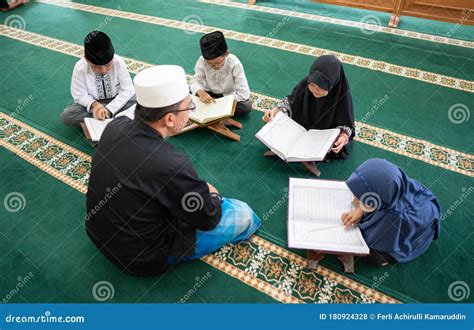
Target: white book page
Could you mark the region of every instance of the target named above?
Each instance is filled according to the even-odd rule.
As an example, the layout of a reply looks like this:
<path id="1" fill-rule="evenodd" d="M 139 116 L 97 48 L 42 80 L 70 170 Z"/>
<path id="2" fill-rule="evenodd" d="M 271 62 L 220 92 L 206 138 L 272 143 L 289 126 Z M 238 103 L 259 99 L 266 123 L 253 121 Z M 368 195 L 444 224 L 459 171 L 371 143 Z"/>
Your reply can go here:
<path id="1" fill-rule="evenodd" d="M 301 136 L 289 152 L 288 157 L 304 159 L 321 160 L 325 157 L 340 132 L 340 129 L 329 129 L 325 130 L 310 130 Z"/>
<path id="2" fill-rule="evenodd" d="M 197 96 L 193 95 L 192 98 L 196 106 L 196 110 L 190 114 L 190 118 L 200 123 L 208 121 L 212 121 L 214 119 L 231 116 L 233 107 L 234 97 L 233 95 L 229 95 L 218 99 L 214 99 L 215 103 L 206 104 L 201 101 Z"/>
<path id="3" fill-rule="evenodd" d="M 234 100 L 234 96 L 233 95 L 229 95 L 216 99 L 214 99 L 216 103 L 212 103 L 208 105 L 207 114 L 206 112 L 206 117 L 210 118 L 228 116 L 232 115 L 232 112 Z"/>
<path id="4" fill-rule="evenodd" d="M 102 121 L 97 119 L 91 118 L 85 118 L 84 121 L 90 135 L 92 141 L 97 142 L 99 141 L 102 134 L 105 128 L 113 119 L 106 119 Z"/>
<path id="5" fill-rule="evenodd" d="M 207 108 L 207 104 L 203 103 L 198 96 L 192 95 L 192 100 L 195 105 L 196 105 L 196 109 L 195 111 L 190 113 L 189 118 L 190 118 L 198 122 L 202 122 L 204 114 L 205 114 Z"/>
<path id="6" fill-rule="evenodd" d="M 278 114 L 257 133 L 256 137 L 271 149 L 276 152 L 279 156 L 284 155 L 284 159 L 288 158 L 288 153 L 296 142 L 306 131 L 303 127 L 298 124 L 285 114 L 282 112 L 278 112 Z"/>
<path id="7" fill-rule="evenodd" d="M 358 227 L 352 228 L 344 228 L 341 218 L 341 214 L 352 210 L 352 194 L 344 182 L 339 181 L 298 179 L 290 178 L 288 222 L 288 238 L 289 246 L 295 248 L 315 249 L 316 250 L 364 254 L 370 252 L 364 240 Z"/>
<path id="8" fill-rule="evenodd" d="M 352 253 L 368 253 L 368 249 L 365 249 L 365 244 L 359 235 L 360 231 L 358 228 L 345 228 L 342 226 L 319 229 L 304 223 L 296 222 L 292 224 L 293 228 L 293 234 L 296 246 L 292 246 L 290 247 L 309 248 L 317 250 L 328 251 Z"/>
<path id="9" fill-rule="evenodd" d="M 135 112 L 136 104 L 134 104 L 127 109 L 117 114 L 114 118 L 116 118 L 120 117 L 125 116 L 131 119 L 132 121 L 135 117 Z"/>

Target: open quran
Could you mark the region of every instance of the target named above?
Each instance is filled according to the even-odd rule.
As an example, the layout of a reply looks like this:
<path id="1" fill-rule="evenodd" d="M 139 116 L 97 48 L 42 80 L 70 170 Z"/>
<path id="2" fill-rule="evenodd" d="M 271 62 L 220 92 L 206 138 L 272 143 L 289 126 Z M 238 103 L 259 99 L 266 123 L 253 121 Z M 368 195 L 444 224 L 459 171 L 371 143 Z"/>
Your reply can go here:
<path id="1" fill-rule="evenodd" d="M 339 128 L 334 129 L 318 130 L 315 129 L 307 130 L 282 112 L 278 112 L 278 114 L 257 133 L 256 137 L 281 158 L 288 162 L 315 161 L 322 161 L 335 142 L 340 132 Z"/>

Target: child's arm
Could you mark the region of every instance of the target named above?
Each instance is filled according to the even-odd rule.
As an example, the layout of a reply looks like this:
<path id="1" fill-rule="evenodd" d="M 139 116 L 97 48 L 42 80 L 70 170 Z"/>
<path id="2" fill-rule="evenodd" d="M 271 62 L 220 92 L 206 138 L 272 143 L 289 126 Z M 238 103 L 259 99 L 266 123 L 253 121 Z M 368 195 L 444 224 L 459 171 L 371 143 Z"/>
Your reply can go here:
<path id="1" fill-rule="evenodd" d="M 201 56 L 196 63 L 195 68 L 195 73 L 191 80 L 190 88 L 193 95 L 196 95 L 197 91 L 201 90 L 205 91 L 207 86 L 203 58 Z"/>
<path id="2" fill-rule="evenodd" d="M 195 66 L 195 74 L 191 80 L 191 84 L 190 86 L 192 95 L 197 95 L 203 103 L 207 104 L 211 103 L 215 103 L 215 100 L 206 92 L 207 88 L 206 89 L 207 84 L 204 66 L 204 61 L 202 57 L 200 57 L 197 62 Z"/>
<path id="3" fill-rule="evenodd" d="M 118 58 L 119 67 L 118 70 L 118 81 L 120 84 L 120 88 L 119 92 L 115 98 L 110 102 L 105 106 L 113 115 L 125 105 L 135 94 L 135 89 L 131 78 L 127 70 L 126 65 L 122 59 Z"/>
<path id="4" fill-rule="evenodd" d="M 91 112 L 91 105 L 95 100 L 88 92 L 86 85 L 86 77 L 85 73 L 80 69 L 79 65 L 76 64 L 73 71 L 71 82 L 71 94 L 74 100 L 74 102 L 83 106 L 87 109 L 88 112 Z"/>
<path id="5" fill-rule="evenodd" d="M 249 99 L 250 97 L 250 91 L 247 79 L 242 65 L 240 61 L 237 61 L 237 62 L 233 69 L 233 73 L 235 86 L 235 90 L 234 95 L 235 95 L 235 99 L 237 102 L 241 101 L 245 101 Z"/>

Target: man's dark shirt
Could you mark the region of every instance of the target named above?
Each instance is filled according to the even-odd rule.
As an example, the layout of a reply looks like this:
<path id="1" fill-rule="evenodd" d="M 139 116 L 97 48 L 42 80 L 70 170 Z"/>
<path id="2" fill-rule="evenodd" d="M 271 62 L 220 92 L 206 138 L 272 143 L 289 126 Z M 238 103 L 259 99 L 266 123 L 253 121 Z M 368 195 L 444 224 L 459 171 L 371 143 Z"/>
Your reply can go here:
<path id="1" fill-rule="evenodd" d="M 101 252 L 125 272 L 138 275 L 152 275 L 166 271 L 169 267 L 167 260 L 168 256 L 179 257 L 193 255 L 197 230 L 209 231 L 219 222 L 221 215 L 221 205 L 219 197 L 209 193 L 207 183 L 199 178 L 188 157 L 171 144 L 164 140 L 158 132 L 145 123 L 120 116 L 109 123 L 102 136 L 96 152 L 93 157 L 86 204 L 87 208 L 86 221 L 87 234 Z"/>

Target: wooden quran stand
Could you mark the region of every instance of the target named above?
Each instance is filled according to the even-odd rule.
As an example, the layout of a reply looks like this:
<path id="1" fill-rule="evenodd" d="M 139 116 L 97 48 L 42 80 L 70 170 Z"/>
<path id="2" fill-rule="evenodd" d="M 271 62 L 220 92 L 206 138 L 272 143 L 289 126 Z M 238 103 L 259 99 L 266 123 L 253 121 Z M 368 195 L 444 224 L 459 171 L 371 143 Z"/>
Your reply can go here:
<path id="1" fill-rule="evenodd" d="M 222 118 L 214 121 L 202 124 L 188 120 L 188 122 L 185 126 L 177 135 L 184 133 L 199 127 L 206 127 L 210 130 L 240 143 L 240 136 L 230 130 L 227 126 L 235 127 L 239 129 L 243 128 L 242 124 L 229 117 L 225 117 L 227 118 Z M 232 112 L 232 116 L 235 112 L 236 106 L 236 102 L 234 101 Z"/>
<path id="2" fill-rule="evenodd" d="M 238 142 L 240 141 L 240 136 L 230 130 L 227 126 L 232 126 L 242 130 L 242 124 L 238 122 L 231 118 L 225 118 L 221 119 L 209 123 L 203 124 L 199 124 L 189 120 L 185 127 L 176 135 L 178 135 L 200 127 L 206 127 L 210 130 Z"/>
<path id="3" fill-rule="evenodd" d="M 309 170 L 310 173 L 317 177 L 318 177 L 321 175 L 321 171 L 317 168 L 316 163 L 313 161 L 307 161 L 309 162 L 304 161 L 300 163 L 305 167 L 305 168 Z M 273 151 L 269 150 L 268 152 L 267 150 L 264 154 L 265 157 L 272 157 L 277 156 Z"/>
<path id="4" fill-rule="evenodd" d="M 91 137 L 87 128 L 87 127 L 84 122 L 81 122 L 80 125 L 83 130 L 84 134 L 86 138 L 86 139 L 91 140 Z"/>
<path id="5" fill-rule="evenodd" d="M 208 129 L 227 137 L 235 141 L 239 142 L 241 137 L 237 134 L 231 131 L 227 126 L 231 126 L 235 127 L 239 129 L 242 129 L 243 125 L 240 123 L 230 118 L 226 118 L 228 119 L 222 119 L 211 123 L 207 125 Z"/>
<path id="6" fill-rule="evenodd" d="M 89 131 L 88 131 L 87 127 L 84 122 L 81 122 L 80 125 L 83 131 L 86 138 L 93 147 L 96 148 L 98 144 L 98 142 L 93 142 L 90 135 Z"/>
<path id="7" fill-rule="evenodd" d="M 354 257 L 356 254 L 341 253 L 324 251 L 308 250 L 307 253 L 307 267 L 312 270 L 316 269 L 318 265 L 320 260 L 324 258 L 326 254 L 333 254 L 337 255 L 337 257 L 341 262 L 343 264 L 344 272 L 349 273 L 354 273 Z"/>

